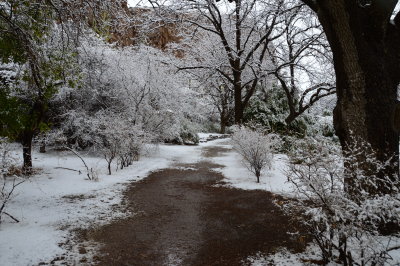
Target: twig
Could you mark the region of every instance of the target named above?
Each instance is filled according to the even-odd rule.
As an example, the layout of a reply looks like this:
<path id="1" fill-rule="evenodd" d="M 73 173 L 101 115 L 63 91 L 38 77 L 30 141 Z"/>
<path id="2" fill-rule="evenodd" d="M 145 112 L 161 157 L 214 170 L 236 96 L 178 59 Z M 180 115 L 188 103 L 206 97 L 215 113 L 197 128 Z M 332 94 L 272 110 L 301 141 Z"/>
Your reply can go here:
<path id="1" fill-rule="evenodd" d="M 63 169 L 72 171 L 79 172 L 80 175 L 81 173 L 81 171 L 79 170 L 69 168 L 63 167 L 55 167 L 55 169 Z"/>
<path id="2" fill-rule="evenodd" d="M 93 180 L 92 179 L 90 175 L 91 172 L 89 168 L 83 158 L 73 149 L 66 146 L 63 147 L 65 148 L 73 153 L 79 158 L 80 158 L 84 165 L 87 170 L 87 176 L 89 180 Z"/>
<path id="3" fill-rule="evenodd" d="M 16 222 L 19 223 L 20 221 L 8 213 L 3 211 L 3 215 L 4 214 L 8 216 Z"/>

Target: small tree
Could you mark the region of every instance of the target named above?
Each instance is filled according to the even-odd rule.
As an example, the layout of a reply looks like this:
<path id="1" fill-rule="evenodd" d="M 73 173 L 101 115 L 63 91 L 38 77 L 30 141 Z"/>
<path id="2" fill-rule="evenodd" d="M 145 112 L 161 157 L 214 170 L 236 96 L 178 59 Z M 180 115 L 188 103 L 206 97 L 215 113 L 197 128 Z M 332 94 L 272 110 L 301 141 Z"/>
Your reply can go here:
<path id="1" fill-rule="evenodd" d="M 257 183 L 259 183 L 261 174 L 263 170 L 266 166 L 271 167 L 273 156 L 272 152 L 275 145 L 277 141 L 275 135 L 266 135 L 258 130 L 253 130 L 247 127 L 238 127 L 235 131 L 232 137 L 233 144 L 234 148 L 241 156 L 244 164 L 248 169 L 251 172 L 255 175 L 257 179 Z"/>

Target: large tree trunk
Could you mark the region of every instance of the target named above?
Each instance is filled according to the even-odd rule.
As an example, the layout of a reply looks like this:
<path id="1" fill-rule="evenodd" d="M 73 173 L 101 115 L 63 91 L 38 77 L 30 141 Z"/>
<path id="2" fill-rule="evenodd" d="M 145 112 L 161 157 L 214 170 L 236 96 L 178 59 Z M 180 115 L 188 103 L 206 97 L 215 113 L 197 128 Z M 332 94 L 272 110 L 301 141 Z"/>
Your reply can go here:
<path id="1" fill-rule="evenodd" d="M 243 116 L 244 108 L 242 98 L 242 89 L 243 91 L 242 82 L 242 72 L 240 69 L 240 60 L 236 60 L 232 65 L 233 71 L 232 70 L 233 80 L 234 101 L 234 119 L 235 124 L 242 124 L 243 120 Z"/>
<path id="2" fill-rule="evenodd" d="M 23 169 L 24 174 L 31 174 L 32 170 L 32 145 L 33 133 L 31 132 L 23 132 L 22 134 L 21 143 L 23 147 Z"/>
<path id="3" fill-rule="evenodd" d="M 388 41 L 388 21 L 387 14 L 377 7 L 361 7 L 359 1 L 351 0 L 330 0 L 328 1 L 319 1 L 317 12 L 320 21 L 324 28 L 333 52 L 337 83 L 337 105 L 334 112 L 334 125 L 345 155 L 354 158 L 354 162 L 350 162 L 345 166 L 350 172 L 354 163 L 358 163 L 363 170 L 370 176 L 377 174 L 377 189 L 365 184 L 364 189 L 373 193 L 388 192 L 378 182 L 383 175 L 396 176 L 398 175 L 399 145 L 399 135 L 396 124 L 398 104 L 397 99 L 397 87 L 399 83 L 399 76 L 395 74 L 398 69 L 398 63 L 394 62 L 396 56 L 389 47 L 393 44 Z M 376 153 L 376 159 L 383 163 L 387 161 L 391 162 L 387 167 L 378 171 L 375 164 L 366 159 L 371 149 Z M 362 153 L 354 153 L 350 147 L 354 145 L 355 141 L 367 143 L 372 149 L 364 148 Z M 354 180 L 350 176 L 346 181 L 346 187 L 351 194 L 358 192 L 352 190 Z M 378 5 L 379 1 L 375 1 L 373 5 Z"/>
<path id="4" fill-rule="evenodd" d="M 242 87 L 240 82 L 238 81 L 234 86 L 234 99 L 235 107 L 234 105 L 235 111 L 235 124 L 241 124 L 243 121 L 243 114 L 244 110 L 242 100 Z"/>

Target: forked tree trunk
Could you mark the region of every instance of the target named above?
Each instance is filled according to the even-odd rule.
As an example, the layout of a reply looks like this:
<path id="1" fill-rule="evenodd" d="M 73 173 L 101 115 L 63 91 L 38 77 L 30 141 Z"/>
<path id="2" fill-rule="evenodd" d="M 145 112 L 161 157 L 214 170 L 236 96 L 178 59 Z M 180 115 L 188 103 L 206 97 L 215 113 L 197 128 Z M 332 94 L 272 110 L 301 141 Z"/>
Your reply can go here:
<path id="1" fill-rule="evenodd" d="M 378 181 L 382 176 L 387 175 L 394 177 L 398 174 L 399 147 L 398 114 L 397 87 L 399 83 L 399 57 L 395 49 L 400 49 L 400 44 L 397 31 L 389 22 L 390 15 L 385 8 L 388 2 L 382 1 L 372 1 L 372 6 L 361 7 L 360 1 L 352 0 L 331 0 L 327 1 L 316 1 L 319 5 L 313 6 L 325 31 L 333 53 L 337 82 L 337 105 L 334 112 L 334 125 L 344 153 L 353 156 L 355 160 L 368 175 L 373 176 L 376 172 L 375 164 L 366 159 L 368 149 L 364 149 L 364 153 L 353 154 L 348 145 L 358 141 L 368 143 L 377 154 L 376 159 L 383 163 L 389 160 L 391 163 L 378 173 L 376 182 L 379 188 L 363 187 L 368 191 L 375 193 L 384 193 L 388 192 Z M 354 180 L 349 177 L 346 181 L 346 187 L 351 194 L 358 194 L 352 190 Z M 397 43 L 399 47 L 391 47 Z M 351 170 L 350 163 L 346 167 Z"/>

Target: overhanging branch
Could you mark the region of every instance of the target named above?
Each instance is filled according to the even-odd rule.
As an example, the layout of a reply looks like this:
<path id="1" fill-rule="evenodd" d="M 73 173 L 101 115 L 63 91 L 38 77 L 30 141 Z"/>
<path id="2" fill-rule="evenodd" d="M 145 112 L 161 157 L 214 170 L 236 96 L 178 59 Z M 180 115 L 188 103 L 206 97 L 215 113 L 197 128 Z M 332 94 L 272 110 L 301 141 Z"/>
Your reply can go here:
<path id="1" fill-rule="evenodd" d="M 394 22 L 399 31 L 400 31 L 400 12 L 399 10 L 395 16 L 394 21 Z"/>

